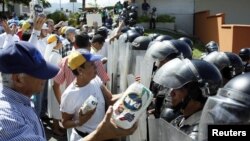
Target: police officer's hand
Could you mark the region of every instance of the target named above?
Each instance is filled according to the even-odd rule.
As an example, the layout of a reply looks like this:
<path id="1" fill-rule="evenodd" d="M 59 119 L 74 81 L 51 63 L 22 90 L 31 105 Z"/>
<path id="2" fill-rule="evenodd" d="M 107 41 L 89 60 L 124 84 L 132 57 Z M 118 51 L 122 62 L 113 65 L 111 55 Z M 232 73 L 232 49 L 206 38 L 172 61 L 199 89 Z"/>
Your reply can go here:
<path id="1" fill-rule="evenodd" d="M 87 122 L 92 116 L 94 113 L 96 109 L 95 107 L 95 109 L 85 112 L 87 113 L 83 113 L 81 112 L 83 111 L 79 110 L 79 124 L 80 126 Z"/>

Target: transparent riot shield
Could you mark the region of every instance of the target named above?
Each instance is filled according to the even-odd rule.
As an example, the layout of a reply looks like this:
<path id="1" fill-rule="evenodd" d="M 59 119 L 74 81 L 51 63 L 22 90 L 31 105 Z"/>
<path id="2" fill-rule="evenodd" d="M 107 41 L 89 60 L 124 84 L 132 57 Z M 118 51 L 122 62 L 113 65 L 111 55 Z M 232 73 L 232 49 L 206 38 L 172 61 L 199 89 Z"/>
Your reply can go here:
<path id="1" fill-rule="evenodd" d="M 148 121 L 149 137 L 149 141 L 193 141 L 188 135 L 184 133 L 180 130 L 171 125 L 171 124 L 160 118 L 158 119 L 149 118 Z"/>
<path id="2" fill-rule="evenodd" d="M 135 132 L 131 135 L 127 137 L 127 141 L 147 141 L 147 124 L 144 123 L 147 123 L 147 119 L 146 121 L 147 115 L 145 111 L 141 116 L 138 121 L 138 127 Z"/>
<path id="3" fill-rule="evenodd" d="M 127 77 L 129 69 L 131 56 L 131 44 L 128 42 L 126 42 L 127 36 L 127 34 L 122 34 L 119 39 L 119 46 L 118 67 L 118 71 L 117 75 L 118 79 L 118 83 L 119 87 L 118 88 L 118 92 L 122 92 L 126 90 L 128 85 L 127 84 Z"/>
<path id="4" fill-rule="evenodd" d="M 119 44 L 118 40 L 114 40 L 114 42 L 112 42 L 110 48 L 108 48 L 108 63 L 107 61 L 108 66 L 107 70 L 109 77 L 110 75 L 110 80 L 111 80 L 108 85 L 110 90 L 111 90 L 112 93 L 117 93 L 116 89 L 117 87 L 117 66 L 118 60 L 117 58 L 119 54 L 118 55 Z"/>
<path id="5" fill-rule="evenodd" d="M 140 71 L 141 83 L 145 85 L 145 86 L 149 88 L 150 86 L 150 84 L 152 80 L 152 75 L 154 64 L 155 59 L 154 61 L 153 59 L 144 57 L 141 63 Z"/>
<path id="6" fill-rule="evenodd" d="M 134 82 L 135 80 L 135 76 L 140 76 L 141 74 L 141 70 L 143 70 L 142 62 L 144 55 L 146 51 L 144 50 L 132 50 L 132 54 L 130 66 L 131 67 L 130 72 L 131 74 L 128 75 L 128 83 Z M 129 141 L 146 141 L 147 139 L 147 124 L 144 123 L 147 123 L 147 117 L 146 110 L 141 116 L 139 119 L 138 126 L 137 130 L 134 133 L 134 134 L 128 137 Z M 137 61 L 134 61 L 135 60 Z"/>

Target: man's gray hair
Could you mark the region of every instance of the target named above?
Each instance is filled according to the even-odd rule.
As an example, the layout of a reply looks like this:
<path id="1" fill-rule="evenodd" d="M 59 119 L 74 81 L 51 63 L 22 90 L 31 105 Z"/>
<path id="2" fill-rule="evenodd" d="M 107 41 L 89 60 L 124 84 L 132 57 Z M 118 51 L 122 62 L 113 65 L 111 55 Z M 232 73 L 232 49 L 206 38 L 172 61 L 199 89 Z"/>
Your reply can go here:
<path id="1" fill-rule="evenodd" d="M 3 86 L 10 87 L 12 87 L 13 82 L 11 76 L 12 78 L 12 74 L 1 73 L 2 81 Z"/>

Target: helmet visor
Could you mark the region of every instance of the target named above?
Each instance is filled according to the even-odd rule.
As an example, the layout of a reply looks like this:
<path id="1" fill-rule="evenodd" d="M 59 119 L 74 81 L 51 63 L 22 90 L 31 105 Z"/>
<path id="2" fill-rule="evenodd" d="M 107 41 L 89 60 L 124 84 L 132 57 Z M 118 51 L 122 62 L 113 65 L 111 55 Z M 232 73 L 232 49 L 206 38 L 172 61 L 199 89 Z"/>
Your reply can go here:
<path id="1" fill-rule="evenodd" d="M 172 60 L 163 65 L 156 73 L 153 79 L 153 81 L 165 87 L 170 88 L 177 89 L 182 87 L 189 82 L 196 80 L 196 78 L 189 66 L 190 60 L 186 59 L 182 60 L 178 58 L 176 58 Z"/>
<path id="2" fill-rule="evenodd" d="M 249 106 L 232 99 L 228 97 L 224 97 L 224 95 L 228 95 L 230 93 L 230 89 L 229 91 L 225 89 L 219 89 L 217 95 L 213 97 L 209 97 L 203 109 L 199 127 L 199 140 L 206 140 L 207 138 L 207 125 L 216 124 L 249 124 L 250 120 L 250 115 L 249 110 L 250 110 Z"/>

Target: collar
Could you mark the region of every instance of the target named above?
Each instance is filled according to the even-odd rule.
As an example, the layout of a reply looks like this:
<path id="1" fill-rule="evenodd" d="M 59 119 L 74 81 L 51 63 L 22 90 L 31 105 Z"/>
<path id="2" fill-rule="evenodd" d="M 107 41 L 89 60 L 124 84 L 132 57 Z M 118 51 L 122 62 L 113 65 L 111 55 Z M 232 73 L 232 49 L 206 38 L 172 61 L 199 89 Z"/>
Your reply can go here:
<path id="1" fill-rule="evenodd" d="M 16 102 L 21 103 L 26 106 L 30 106 L 31 108 L 31 103 L 32 103 L 30 98 L 26 96 L 25 96 L 21 93 L 15 91 L 10 88 L 3 86 L 2 93 L 4 95 L 12 100 Z"/>
<path id="2" fill-rule="evenodd" d="M 97 53 L 98 51 L 96 48 L 92 47 L 91 48 L 91 53 Z"/>
<path id="3" fill-rule="evenodd" d="M 52 52 L 60 53 L 59 52 L 59 50 L 57 49 L 53 49 Z"/>
<path id="4" fill-rule="evenodd" d="M 191 125 L 189 126 L 194 125 L 199 123 L 202 111 L 203 110 L 201 110 L 197 112 L 188 117 L 186 120 L 184 117 L 180 123 L 180 127 L 184 126 L 185 125 Z"/>

